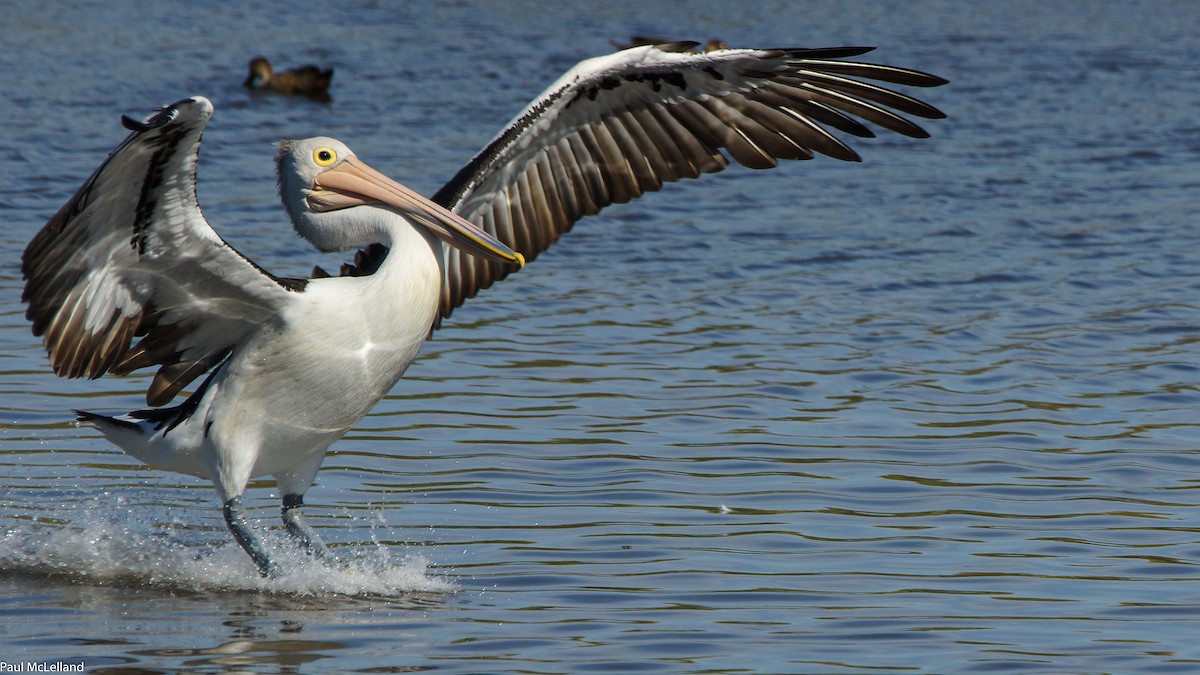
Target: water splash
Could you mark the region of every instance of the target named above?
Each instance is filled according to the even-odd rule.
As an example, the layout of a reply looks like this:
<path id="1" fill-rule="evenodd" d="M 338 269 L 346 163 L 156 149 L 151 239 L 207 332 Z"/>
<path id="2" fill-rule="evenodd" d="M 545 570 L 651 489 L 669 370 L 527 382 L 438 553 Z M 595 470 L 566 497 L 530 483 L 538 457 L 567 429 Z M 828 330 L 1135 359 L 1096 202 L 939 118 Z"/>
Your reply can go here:
<path id="1" fill-rule="evenodd" d="M 305 597 L 338 596 L 398 599 L 416 593 L 442 593 L 457 590 L 450 581 L 427 575 L 427 561 L 420 555 L 397 556 L 377 539 L 372 547 L 331 549 L 325 560 L 315 560 L 290 544 L 284 536 L 260 531 L 264 543 L 285 573 L 278 579 L 262 579 L 242 550 L 233 542 L 211 545 L 208 540 L 197 542 L 197 532 L 175 525 L 150 526 L 124 510 L 121 515 L 85 510 L 83 519 L 63 524 L 26 521 L 8 527 L 0 540 L 0 572 L 65 579 L 75 583 L 159 588 L 169 591 L 214 592 L 255 592 Z"/>

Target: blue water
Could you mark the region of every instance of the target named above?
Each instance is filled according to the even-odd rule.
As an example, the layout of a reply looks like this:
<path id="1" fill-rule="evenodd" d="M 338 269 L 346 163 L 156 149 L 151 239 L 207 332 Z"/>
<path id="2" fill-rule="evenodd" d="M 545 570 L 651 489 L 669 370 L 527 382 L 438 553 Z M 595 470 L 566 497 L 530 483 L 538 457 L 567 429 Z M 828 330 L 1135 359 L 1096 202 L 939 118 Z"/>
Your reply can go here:
<path id="1" fill-rule="evenodd" d="M 1189 672 L 1200 669 L 1200 170 L 1200 10 L 1193 2 L 615 3 L 338 3 L 337 8 L 268 1 L 240 7 L 199 3 L 42 3 L 8 2 L 0 38 L 0 186 L 0 662 L 86 663 L 87 672 L 457 672 L 1072 673 Z M 679 185 L 587 220 L 535 264 L 459 309 L 394 391 L 338 445 L 308 495 L 309 517 L 346 567 L 336 572 L 295 559 L 291 577 L 263 582 L 227 535 L 210 485 L 143 467 L 71 422 L 70 408 L 122 411 L 139 406 L 146 379 L 56 380 L 23 317 L 18 256 L 32 236 L 124 136 L 118 119 L 197 93 L 217 105 L 201 153 L 199 198 L 211 223 L 233 244 L 274 273 L 299 275 L 342 258 L 311 254 L 291 231 L 274 195 L 273 141 L 322 134 L 342 138 L 371 164 L 429 195 L 562 70 L 636 32 L 759 46 L 878 45 L 873 60 L 936 72 L 953 83 L 920 94 L 949 113 L 925 142 L 887 136 L 855 143 L 864 164 L 818 159 L 762 173 L 739 169 Z M 248 59 L 261 53 L 286 66 L 311 61 L 336 68 L 332 104 L 250 95 L 240 85 Z M 259 528 L 276 527 L 277 498 L 266 482 L 250 490 L 249 506 Z"/>

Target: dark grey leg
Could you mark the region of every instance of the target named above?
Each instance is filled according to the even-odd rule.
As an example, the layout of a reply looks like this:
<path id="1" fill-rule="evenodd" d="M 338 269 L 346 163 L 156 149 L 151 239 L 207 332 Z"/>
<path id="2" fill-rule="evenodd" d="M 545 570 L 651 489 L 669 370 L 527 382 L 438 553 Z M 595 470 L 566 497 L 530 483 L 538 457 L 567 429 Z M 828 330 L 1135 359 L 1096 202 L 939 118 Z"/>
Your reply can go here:
<path id="1" fill-rule="evenodd" d="M 235 495 L 224 504 L 224 517 L 228 527 L 234 538 L 252 559 L 263 577 L 277 578 L 280 574 L 279 568 L 268 557 L 261 542 L 247 524 L 240 497 Z"/>
<path id="2" fill-rule="evenodd" d="M 303 495 L 297 494 L 284 494 L 282 505 L 282 518 L 287 532 L 309 555 L 318 558 L 323 558 L 327 550 L 316 533 L 305 521 L 302 515 Z"/>

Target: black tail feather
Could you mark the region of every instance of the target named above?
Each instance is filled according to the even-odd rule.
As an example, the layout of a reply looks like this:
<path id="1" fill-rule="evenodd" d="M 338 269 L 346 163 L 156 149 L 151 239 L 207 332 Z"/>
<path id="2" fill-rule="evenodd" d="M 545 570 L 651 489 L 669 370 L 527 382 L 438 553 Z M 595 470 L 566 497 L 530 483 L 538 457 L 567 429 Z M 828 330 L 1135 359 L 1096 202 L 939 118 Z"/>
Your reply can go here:
<path id="1" fill-rule="evenodd" d="M 91 424 L 95 426 L 100 426 L 100 424 L 108 424 L 130 428 L 137 428 L 136 424 L 128 421 L 119 419 L 109 416 L 76 409 L 72 411 L 76 414 L 76 420 L 80 423 Z"/>

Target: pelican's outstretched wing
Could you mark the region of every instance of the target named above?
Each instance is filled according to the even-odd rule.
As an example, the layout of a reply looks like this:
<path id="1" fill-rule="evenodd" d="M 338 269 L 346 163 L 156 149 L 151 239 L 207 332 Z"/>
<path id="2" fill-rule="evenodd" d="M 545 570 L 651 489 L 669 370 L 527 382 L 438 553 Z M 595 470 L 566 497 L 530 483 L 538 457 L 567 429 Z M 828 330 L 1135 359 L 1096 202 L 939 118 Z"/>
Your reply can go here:
<path id="1" fill-rule="evenodd" d="M 305 282 L 275 278 L 238 253 L 217 235 L 202 216 L 196 200 L 196 163 L 201 134 L 214 109 L 207 99 L 196 97 L 167 106 L 140 122 L 123 117 L 123 123 L 132 132 L 31 241 L 21 260 L 26 283 L 23 296 L 35 335 L 42 335 L 54 370 L 59 376 L 96 378 L 108 372 L 122 374 L 150 365 L 160 366 L 146 396 L 150 405 L 167 404 L 188 383 L 222 360 L 240 338 L 274 319 L 292 291 L 302 290 Z"/>
<path id="2" fill-rule="evenodd" d="M 778 159 L 810 159 L 814 152 L 856 162 L 859 155 L 825 128 L 867 138 L 874 134 L 855 117 L 910 137 L 923 138 L 928 134 L 898 112 L 925 118 L 945 117 L 939 110 L 914 98 L 861 80 L 925 87 L 945 84 L 942 78 L 908 69 L 842 60 L 872 50 L 859 47 L 819 49 L 717 49 L 700 53 L 691 42 L 640 46 L 580 62 L 520 113 L 495 139 L 436 194 L 433 200 L 486 229 L 531 261 L 581 218 L 613 203 L 623 203 L 670 182 L 724 169 L 728 162 L 722 151 L 751 169 L 775 167 Z M 446 282 L 440 311 L 442 316 L 516 268 L 447 250 Z M 357 263 L 371 267 L 370 250 Z"/>

